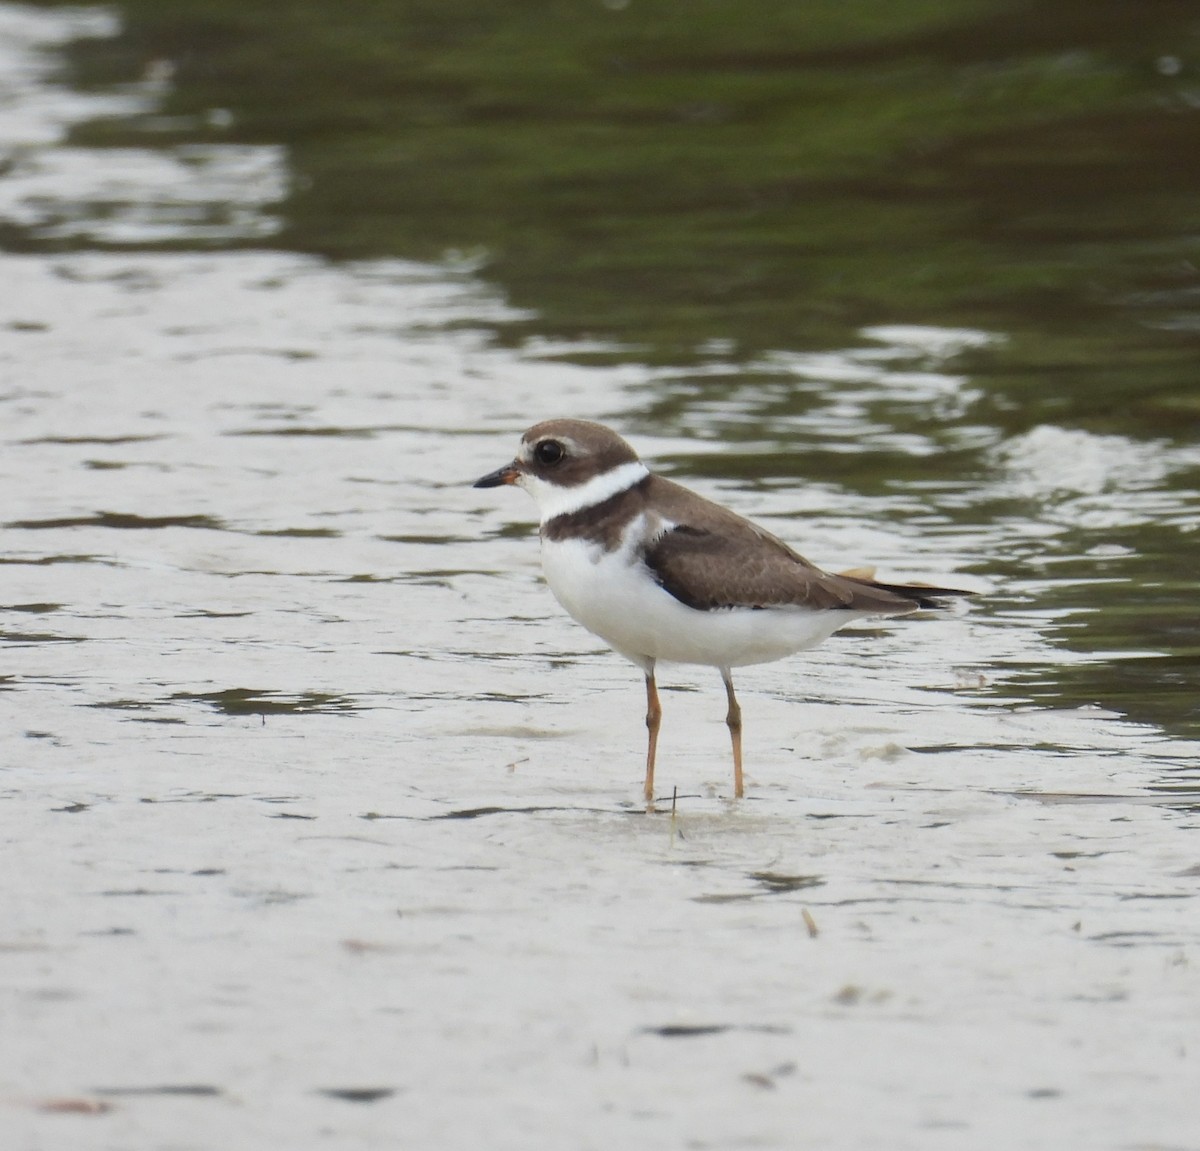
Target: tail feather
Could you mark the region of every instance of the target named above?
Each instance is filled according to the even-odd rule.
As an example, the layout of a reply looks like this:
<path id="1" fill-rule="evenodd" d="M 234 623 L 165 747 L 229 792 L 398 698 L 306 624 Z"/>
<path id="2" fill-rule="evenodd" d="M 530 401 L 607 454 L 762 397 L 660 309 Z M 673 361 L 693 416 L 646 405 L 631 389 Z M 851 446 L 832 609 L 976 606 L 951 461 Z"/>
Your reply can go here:
<path id="1" fill-rule="evenodd" d="M 955 597 L 969 596 L 976 593 L 964 589 L 944 588 L 919 583 L 903 585 L 885 583 L 857 574 L 847 573 L 840 573 L 847 582 L 870 588 L 885 591 L 912 601 L 921 609 L 937 610 L 950 608 Z"/>

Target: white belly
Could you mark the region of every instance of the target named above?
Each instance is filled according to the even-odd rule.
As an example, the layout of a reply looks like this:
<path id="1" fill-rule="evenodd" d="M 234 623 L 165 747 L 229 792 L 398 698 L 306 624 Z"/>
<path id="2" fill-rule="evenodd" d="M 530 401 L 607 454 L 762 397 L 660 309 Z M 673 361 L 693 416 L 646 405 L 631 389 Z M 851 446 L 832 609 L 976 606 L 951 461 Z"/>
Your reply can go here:
<path id="1" fill-rule="evenodd" d="M 630 660 L 647 670 L 657 660 L 729 668 L 776 660 L 819 643 L 841 627 L 867 614 L 852 611 L 791 608 L 697 610 L 686 606 L 657 584 L 628 548 L 608 553 L 595 545 L 573 540 L 542 541 L 543 570 L 554 595 L 573 618 Z"/>

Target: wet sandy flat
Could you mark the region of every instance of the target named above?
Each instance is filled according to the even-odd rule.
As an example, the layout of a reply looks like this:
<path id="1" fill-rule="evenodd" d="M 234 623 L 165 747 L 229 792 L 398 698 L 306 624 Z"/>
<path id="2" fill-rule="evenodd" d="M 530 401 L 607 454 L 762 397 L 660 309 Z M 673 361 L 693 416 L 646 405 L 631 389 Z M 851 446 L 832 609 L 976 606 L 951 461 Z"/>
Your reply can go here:
<path id="1" fill-rule="evenodd" d="M 839 635 L 816 653 L 742 673 L 749 796 L 732 803 L 721 686 L 714 673 L 666 670 L 658 805 L 639 804 L 643 731 L 640 677 L 564 617 L 539 581 L 532 505 L 521 492 L 473 491 L 468 481 L 507 459 L 525 422 L 556 412 L 621 420 L 651 375 L 496 348 L 469 321 L 504 307 L 468 278 L 413 264 L 332 269 L 298 257 L 250 255 L 4 257 L 0 345 L 6 503 L 3 564 L 3 864 L 9 880 L 0 955 L 7 1035 L 0 1070 L 10 1147 L 392 1146 L 999 1147 L 1185 1147 L 1196 1139 L 1190 1050 L 1197 1021 L 1194 824 L 1196 748 L 1095 708 L 1034 708 L 1005 686 L 1005 669 L 1056 659 L 1037 618 L 987 609 Z M 696 484 L 756 515 L 830 566 L 873 560 L 887 573 L 943 579 L 978 562 L 988 541 L 950 530 L 927 537 L 832 489 L 752 491 Z M 621 423 L 652 461 L 673 447 Z"/>

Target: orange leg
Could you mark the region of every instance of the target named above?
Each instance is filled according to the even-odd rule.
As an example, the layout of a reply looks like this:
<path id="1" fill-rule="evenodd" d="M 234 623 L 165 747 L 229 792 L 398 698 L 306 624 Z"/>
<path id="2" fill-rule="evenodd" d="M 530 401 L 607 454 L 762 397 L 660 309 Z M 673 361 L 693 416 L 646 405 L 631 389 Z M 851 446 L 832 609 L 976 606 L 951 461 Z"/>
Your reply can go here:
<path id="1" fill-rule="evenodd" d="M 654 796 L 654 778 L 657 742 L 661 721 L 662 712 L 653 671 L 646 673 L 647 708 L 646 723 L 648 731 L 648 744 L 644 790 L 645 800 L 652 803 Z"/>
<path id="2" fill-rule="evenodd" d="M 741 710 L 735 695 L 730 669 L 722 669 L 722 677 L 726 688 L 728 703 L 726 722 L 730 732 L 734 766 L 734 793 L 736 798 L 743 798 L 742 739 L 742 723 Z"/>

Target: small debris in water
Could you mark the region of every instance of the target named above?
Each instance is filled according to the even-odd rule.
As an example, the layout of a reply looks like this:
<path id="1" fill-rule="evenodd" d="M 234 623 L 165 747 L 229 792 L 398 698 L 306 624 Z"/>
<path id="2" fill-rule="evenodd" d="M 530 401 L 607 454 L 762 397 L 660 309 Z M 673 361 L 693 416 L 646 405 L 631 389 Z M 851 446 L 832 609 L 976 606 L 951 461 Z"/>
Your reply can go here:
<path id="1" fill-rule="evenodd" d="M 353 954 L 381 953 L 393 950 L 389 945 L 353 938 L 341 940 L 342 947 L 347 951 Z"/>
<path id="2" fill-rule="evenodd" d="M 751 872 L 749 877 L 763 886 L 768 892 L 777 893 L 793 891 L 822 886 L 825 881 L 818 875 L 789 875 L 767 871 Z"/>
<path id="3" fill-rule="evenodd" d="M 643 1028 L 644 1033 L 657 1035 L 664 1038 L 691 1038 L 724 1033 L 732 1029 L 730 1025 L 692 1025 L 676 1024 Z"/>
<path id="4" fill-rule="evenodd" d="M 394 1088 L 326 1088 L 318 1089 L 318 1093 L 328 1097 L 356 1103 L 372 1103 L 392 1096 L 397 1093 Z"/>
<path id="5" fill-rule="evenodd" d="M 765 1072 L 748 1072 L 743 1074 L 742 1079 L 751 1084 L 766 1090 L 774 1090 L 777 1086 L 777 1080 L 793 1074 L 796 1069 L 796 1064 L 792 1062 L 785 1062 Z"/>
<path id="6" fill-rule="evenodd" d="M 35 1103 L 36 1109 L 45 1113 L 64 1114 L 98 1115 L 110 1112 L 114 1108 L 111 1103 L 101 1100 L 80 1097 L 76 1098 L 53 1098 L 40 1100 Z"/>

